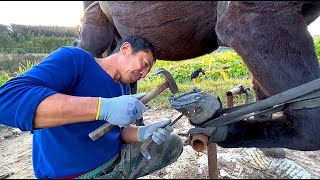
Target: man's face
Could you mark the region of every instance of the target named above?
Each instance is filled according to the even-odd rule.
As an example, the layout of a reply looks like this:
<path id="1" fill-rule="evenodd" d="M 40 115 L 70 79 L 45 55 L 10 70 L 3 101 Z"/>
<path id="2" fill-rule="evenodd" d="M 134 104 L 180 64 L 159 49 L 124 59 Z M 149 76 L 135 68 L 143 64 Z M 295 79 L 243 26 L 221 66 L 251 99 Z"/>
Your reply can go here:
<path id="1" fill-rule="evenodd" d="M 123 49 L 120 49 L 123 53 L 121 57 L 121 65 L 120 69 L 121 75 L 121 82 L 126 83 L 131 83 L 136 82 L 140 79 L 145 77 L 150 71 L 154 63 L 154 58 L 150 50 L 148 52 L 140 51 L 137 52 L 133 54 L 132 51 L 131 46 L 128 42 L 128 44 L 124 44 Z"/>

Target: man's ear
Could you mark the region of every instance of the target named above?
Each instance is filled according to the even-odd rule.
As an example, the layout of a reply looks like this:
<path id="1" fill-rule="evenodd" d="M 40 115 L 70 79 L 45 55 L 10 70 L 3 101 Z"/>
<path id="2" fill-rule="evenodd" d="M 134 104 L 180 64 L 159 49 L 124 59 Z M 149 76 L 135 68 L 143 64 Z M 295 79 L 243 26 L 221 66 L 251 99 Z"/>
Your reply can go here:
<path id="1" fill-rule="evenodd" d="M 120 48 L 120 52 L 125 55 L 130 53 L 131 51 L 131 44 L 127 42 L 124 42 Z"/>

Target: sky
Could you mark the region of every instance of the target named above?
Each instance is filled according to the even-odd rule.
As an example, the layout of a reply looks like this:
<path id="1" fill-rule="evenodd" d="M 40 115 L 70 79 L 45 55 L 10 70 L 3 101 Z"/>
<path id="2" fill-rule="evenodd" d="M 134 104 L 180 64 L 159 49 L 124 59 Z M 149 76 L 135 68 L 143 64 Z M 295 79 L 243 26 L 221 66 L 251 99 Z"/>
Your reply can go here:
<path id="1" fill-rule="evenodd" d="M 83 13 L 82 1 L 9 1 L 0 1 L 0 24 L 8 25 L 12 24 L 31 25 L 56 26 L 62 26 L 73 27 L 80 24 L 80 19 Z"/>
<path id="2" fill-rule="evenodd" d="M 56 26 L 63 26 L 74 27 L 80 24 L 80 19 L 83 14 L 82 5 L 82 1 L 0 1 L 0 24 L 8 25 L 12 24 L 31 25 Z M 320 18 L 319 18 L 307 27 L 311 35 L 320 35 Z"/>

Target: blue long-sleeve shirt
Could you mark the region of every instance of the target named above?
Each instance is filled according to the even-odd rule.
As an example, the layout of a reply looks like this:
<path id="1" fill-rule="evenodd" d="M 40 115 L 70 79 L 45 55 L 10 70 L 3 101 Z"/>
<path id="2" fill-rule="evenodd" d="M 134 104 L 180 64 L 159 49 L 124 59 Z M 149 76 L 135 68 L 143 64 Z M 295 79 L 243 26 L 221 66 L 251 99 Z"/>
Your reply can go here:
<path id="1" fill-rule="evenodd" d="M 49 96 L 58 93 L 66 94 L 76 96 L 104 97 L 109 98 L 119 96 L 125 94 L 130 94 L 130 90 L 129 85 L 115 82 L 97 63 L 92 55 L 85 51 L 79 48 L 66 46 L 60 48 L 48 56 L 38 64 L 34 66 L 27 71 L 8 81 L 0 87 L 0 124 L 16 127 L 25 131 L 33 131 L 33 121 L 36 109 L 40 102 Z M 96 168 L 109 160 L 121 150 L 122 144 L 120 134 L 120 128 L 116 126 L 109 132 L 98 140 L 93 142 L 89 137 L 88 134 L 106 122 L 104 121 L 93 121 L 70 124 L 51 128 L 34 130 L 32 150 L 32 160 L 35 176 L 38 178 L 57 178 L 86 172 Z"/>

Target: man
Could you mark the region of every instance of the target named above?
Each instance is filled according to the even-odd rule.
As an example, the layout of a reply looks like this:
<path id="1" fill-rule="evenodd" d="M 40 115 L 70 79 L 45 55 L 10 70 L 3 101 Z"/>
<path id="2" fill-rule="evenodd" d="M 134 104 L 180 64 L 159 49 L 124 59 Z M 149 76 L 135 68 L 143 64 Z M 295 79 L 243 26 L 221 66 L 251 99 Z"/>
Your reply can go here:
<path id="1" fill-rule="evenodd" d="M 105 58 L 95 58 L 89 53 L 77 47 L 63 47 L 50 54 L 40 63 L 29 70 L 10 80 L 0 87 L 0 123 L 24 130 L 33 132 L 33 146 L 32 159 L 35 176 L 39 178 L 135 178 L 146 175 L 176 161 L 182 151 L 182 142 L 176 134 L 171 134 L 173 127 L 164 128 L 169 123 L 168 119 L 146 126 L 136 126 L 132 124 L 140 118 L 145 110 L 144 104 L 137 99 L 145 94 L 130 95 L 129 83 L 135 82 L 147 75 L 152 67 L 156 60 L 153 45 L 141 36 L 129 36 L 121 41 L 112 54 Z M 116 126 L 97 141 L 93 141 L 89 138 L 88 134 L 106 122 L 106 121 Z M 150 147 L 151 160 L 146 160 L 140 153 L 140 144 L 151 135 L 154 142 Z"/>

